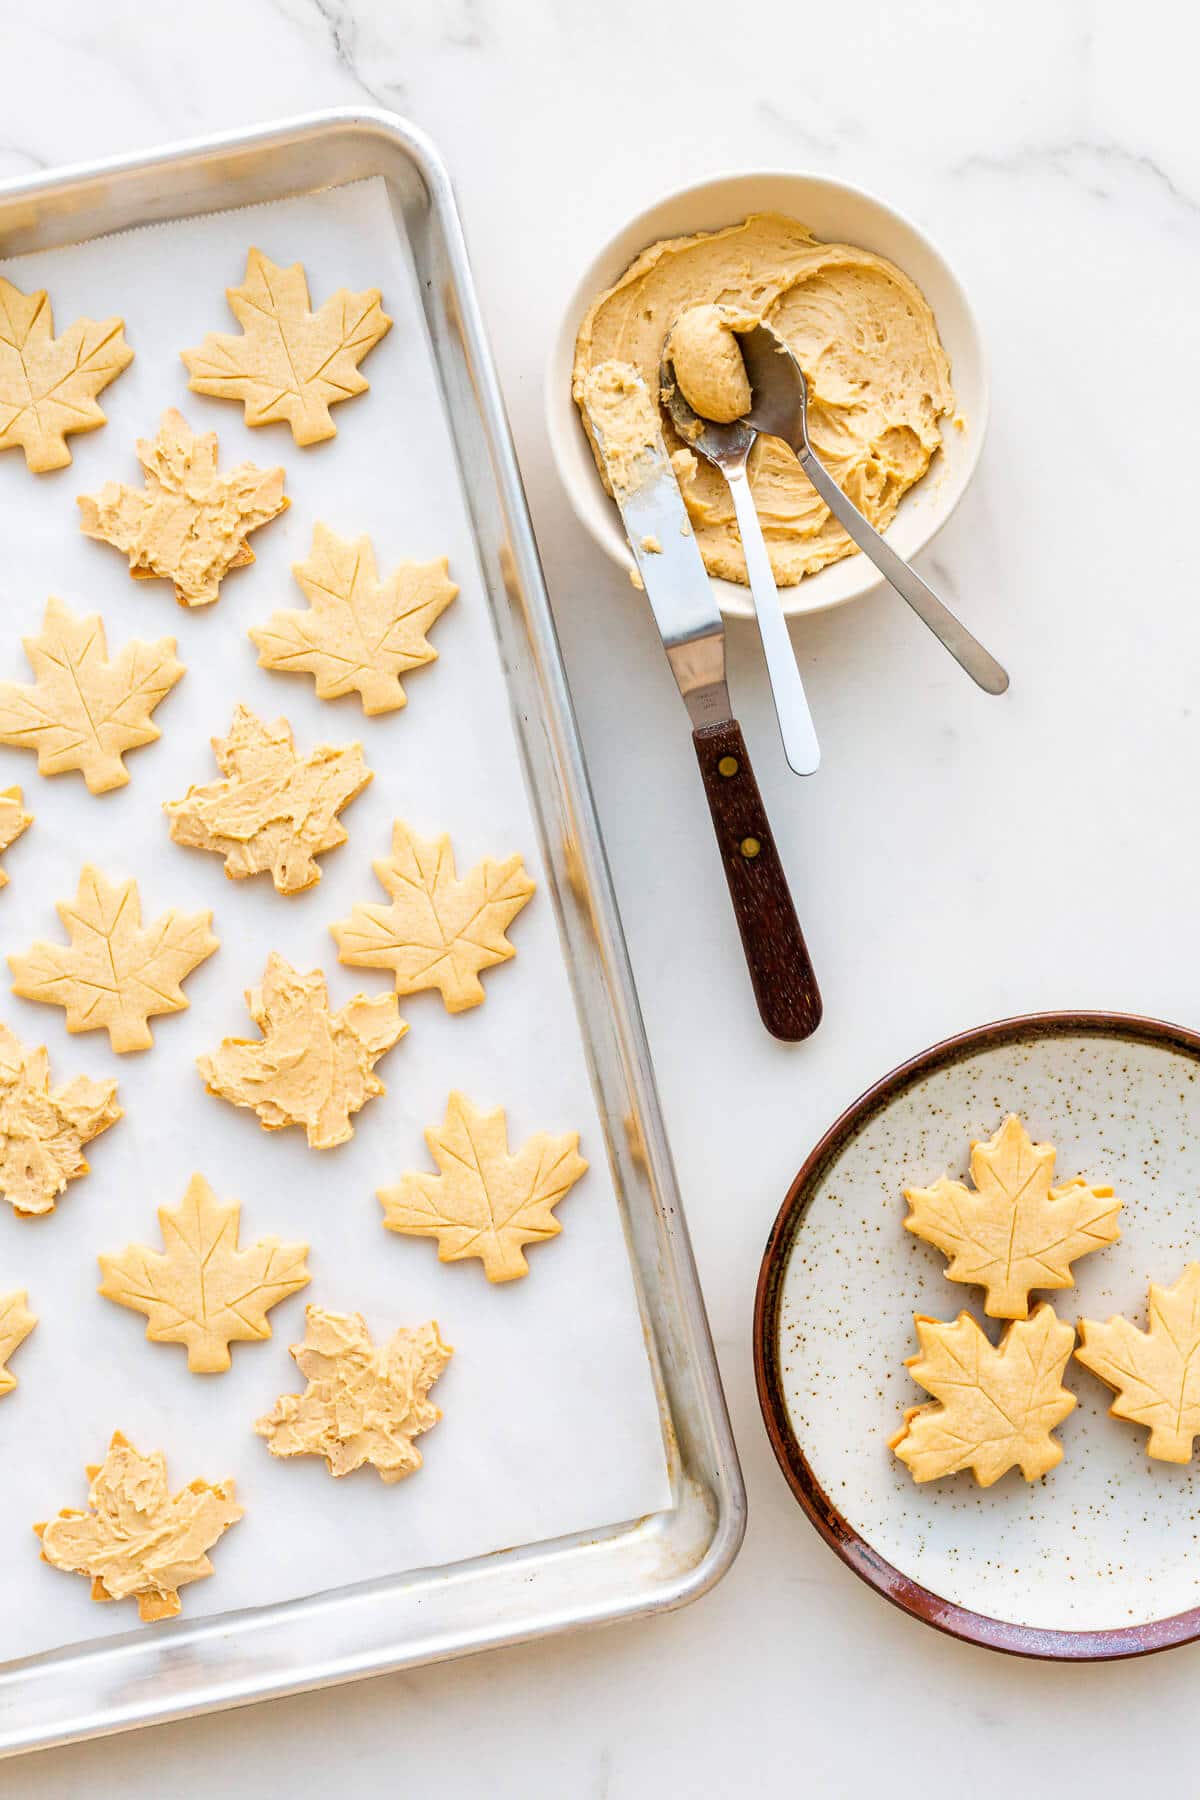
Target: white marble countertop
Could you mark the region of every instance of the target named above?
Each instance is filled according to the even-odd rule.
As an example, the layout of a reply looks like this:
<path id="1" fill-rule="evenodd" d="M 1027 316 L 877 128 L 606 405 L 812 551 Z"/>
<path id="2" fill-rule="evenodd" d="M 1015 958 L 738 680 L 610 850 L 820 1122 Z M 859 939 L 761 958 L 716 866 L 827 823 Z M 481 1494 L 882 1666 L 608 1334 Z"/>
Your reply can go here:
<path id="1" fill-rule="evenodd" d="M 1194 817 L 1200 612 L 1190 540 L 1200 371 L 1200 139 L 1193 128 L 1200 27 L 1180 6 L 1014 0 L 1000 8 L 866 0 L 853 9 L 768 0 L 749 25 L 727 4 L 565 0 L 210 0 L 187 11 L 129 0 L 4 8 L 0 175 L 335 103 L 369 100 L 406 114 L 434 135 L 455 175 L 559 620 L 749 1489 L 752 1522 L 742 1559 L 710 1598 L 671 1617 L 40 1755 L 0 1768 L 0 1790 L 29 1796 L 321 1794 L 333 1786 L 469 1797 L 925 1793 L 941 1776 L 996 1771 L 1062 1796 L 1116 1793 L 1192 1753 L 1200 1650 L 1079 1670 L 1021 1663 L 954 1644 L 891 1610 L 835 1562 L 791 1501 L 760 1426 L 749 1355 L 753 1288 L 765 1234 L 800 1159 L 843 1104 L 899 1060 L 949 1031 L 1022 1009 L 1077 1005 L 1141 1011 L 1195 1024 L 1200 1008 L 1195 948 L 1200 841 Z M 993 361 L 993 423 L 976 484 L 924 565 L 1013 671 L 1012 694 L 1000 704 L 978 695 L 893 597 L 804 622 L 794 636 L 825 746 L 821 776 L 803 786 L 785 772 L 753 637 L 734 632 L 731 678 L 826 992 L 826 1024 L 810 1045 L 786 1050 L 760 1032 L 748 995 L 682 712 L 641 602 L 567 514 L 540 424 L 542 349 L 565 290 L 598 241 L 664 189 L 728 166 L 820 169 L 871 186 L 928 227 L 970 287 Z"/>

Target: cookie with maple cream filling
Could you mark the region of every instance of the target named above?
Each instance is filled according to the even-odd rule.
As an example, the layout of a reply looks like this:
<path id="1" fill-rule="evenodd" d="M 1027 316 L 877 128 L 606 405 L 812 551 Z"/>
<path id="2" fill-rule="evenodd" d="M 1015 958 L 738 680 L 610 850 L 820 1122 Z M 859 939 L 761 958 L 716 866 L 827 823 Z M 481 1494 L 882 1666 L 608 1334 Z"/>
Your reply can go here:
<path id="1" fill-rule="evenodd" d="M 103 1464 L 89 1466 L 88 1510 L 65 1509 L 55 1518 L 32 1527 L 41 1541 L 42 1560 L 63 1571 L 92 1577 L 91 1598 L 100 1602 L 136 1597 L 140 1618 L 146 1623 L 176 1616 L 181 1610 L 179 1588 L 214 1572 L 207 1553 L 229 1527 L 243 1517 L 232 1479 L 215 1484 L 197 1479 L 172 1496 L 168 1485 L 165 1458 L 161 1452 L 143 1455 L 119 1432 L 114 1432 Z"/>
<path id="2" fill-rule="evenodd" d="M 1121 1234 L 1117 1219 L 1121 1206 L 1109 1185 L 1092 1185 L 1077 1176 L 1055 1188 L 1052 1184 L 1057 1151 L 1048 1143 L 1034 1143 L 1017 1115 L 1010 1115 L 990 1140 L 972 1143 L 970 1161 L 973 1188 L 943 1175 L 929 1188 L 907 1187 L 903 1193 L 911 1208 L 904 1228 L 940 1249 L 950 1260 L 945 1274 L 953 1281 L 980 1285 L 986 1290 L 985 1311 L 989 1317 L 1021 1319 L 1028 1315 L 1030 1291 L 1073 1287 L 1072 1261 L 1116 1241 Z"/>
<path id="3" fill-rule="evenodd" d="M 228 736 L 210 740 L 222 779 L 190 788 L 182 798 L 164 804 L 174 842 L 225 856 L 225 874 L 234 881 L 269 871 L 278 893 L 299 893 L 322 879 L 317 857 L 344 843 L 348 835 L 337 815 L 374 779 L 358 742 L 337 746 L 322 744 L 305 754 L 296 750 L 290 724 L 283 718 L 267 723 L 241 704 L 236 707 Z"/>
<path id="4" fill-rule="evenodd" d="M 26 1290 L 18 1290 L 0 1296 L 0 1399 L 14 1390 L 19 1383 L 7 1366 L 9 1359 L 34 1329 L 38 1318 L 28 1309 Z"/>
<path id="5" fill-rule="evenodd" d="M 435 1320 L 415 1329 L 399 1328 L 388 1342 L 376 1347 L 361 1314 L 344 1315 L 311 1305 L 306 1310 L 305 1339 L 289 1351 L 308 1384 L 303 1394 L 283 1394 L 270 1413 L 258 1420 L 255 1428 L 274 1456 L 322 1455 L 330 1474 L 339 1478 L 369 1463 L 384 1483 L 393 1484 L 421 1468 L 423 1459 L 413 1440 L 441 1420 L 441 1410 L 429 1401 L 428 1393 L 451 1359 L 454 1349 L 442 1342 Z"/>
<path id="6" fill-rule="evenodd" d="M 1062 1461 L 1063 1448 L 1051 1432 L 1078 1403 L 1060 1382 L 1076 1338 L 1073 1327 L 1058 1320 L 1051 1306 L 1043 1301 L 1027 1320 L 1010 1322 L 996 1347 L 966 1311 L 951 1324 L 918 1314 L 915 1321 L 921 1352 L 905 1361 L 915 1381 L 935 1398 L 932 1402 L 909 1409 L 889 1445 L 919 1483 L 970 1470 L 981 1487 L 988 1487 L 1015 1466 L 1029 1483 L 1038 1479 Z"/>
<path id="7" fill-rule="evenodd" d="M 51 1088 L 48 1052 L 45 1045 L 29 1051 L 6 1025 L 0 1022 L 0 1195 L 11 1204 L 17 1217 L 26 1218 L 49 1214 L 71 1180 L 86 1175 L 90 1169 L 82 1148 L 123 1116 L 115 1080 L 97 1081 L 82 1075 L 63 1085 Z"/>
<path id="8" fill-rule="evenodd" d="M 374 1072 L 374 1065 L 408 1031 L 393 994 L 368 998 L 360 993 L 335 1012 L 330 1008 L 325 977 L 319 969 L 301 975 L 282 955 L 271 953 L 260 988 L 246 991 L 247 1007 L 262 1036 L 257 1039 L 226 1038 L 213 1053 L 197 1057 L 197 1066 L 210 1092 L 237 1106 L 254 1109 L 265 1131 L 303 1126 L 310 1148 L 331 1149 L 353 1137 L 352 1117 L 371 1099 L 387 1091 Z"/>
<path id="9" fill-rule="evenodd" d="M 136 449 L 146 480 L 141 490 L 112 480 L 96 493 L 78 497 L 84 535 L 106 542 L 127 555 L 130 575 L 137 580 L 171 580 L 178 604 L 189 609 L 215 603 L 224 574 L 255 562 L 248 535 L 286 510 L 290 503 L 284 492 L 284 470 L 280 465 L 264 471 L 248 461 L 222 471 L 218 466 L 216 433 L 195 434 L 181 414 L 169 408 L 154 440 L 137 440 Z"/>
<path id="10" fill-rule="evenodd" d="M 1148 1329 L 1143 1331 L 1118 1314 L 1105 1323 L 1081 1320 L 1076 1359 L 1116 1392 L 1110 1410 L 1112 1416 L 1139 1424 L 1149 1431 L 1145 1452 L 1150 1458 L 1177 1463 L 1190 1463 L 1200 1424 L 1200 1262 L 1192 1262 L 1171 1288 L 1150 1284 Z"/>

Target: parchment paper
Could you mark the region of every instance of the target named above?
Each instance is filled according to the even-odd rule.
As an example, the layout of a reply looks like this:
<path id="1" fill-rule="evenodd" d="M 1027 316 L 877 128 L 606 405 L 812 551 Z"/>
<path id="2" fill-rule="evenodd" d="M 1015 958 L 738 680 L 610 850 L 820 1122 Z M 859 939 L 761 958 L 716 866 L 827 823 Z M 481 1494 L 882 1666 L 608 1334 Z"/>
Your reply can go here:
<path id="1" fill-rule="evenodd" d="M 379 180 L 307 198 L 142 230 L 0 265 L 23 290 L 48 286 L 60 331 L 78 316 L 123 316 L 137 360 L 100 398 L 109 424 L 72 442 L 72 467 L 34 477 L 17 450 L 0 457 L 0 679 L 30 680 L 19 637 L 38 630 L 47 594 L 105 618 L 111 654 L 128 638 L 174 635 L 188 674 L 157 711 L 161 741 L 129 755 L 129 786 L 94 798 L 76 774 L 43 780 L 31 754 L 0 749 L 2 783 L 20 782 L 37 823 L 4 857 L 12 881 L 0 896 L 0 951 L 61 935 L 54 902 L 73 896 L 83 861 L 139 881 L 145 915 L 211 905 L 222 948 L 187 981 L 190 1011 L 153 1021 L 154 1049 L 117 1057 L 103 1032 L 69 1037 L 61 1010 L 20 1001 L 0 987 L 0 1014 L 26 1043 L 49 1045 L 54 1078 L 116 1076 L 126 1116 L 87 1151 L 92 1167 L 45 1219 L 19 1220 L 0 1202 L 0 1292 L 24 1286 L 41 1323 L 12 1360 L 20 1387 L 0 1404 L 0 1660 L 138 1627 L 134 1603 L 95 1606 L 86 1581 L 41 1564 L 31 1524 L 86 1500 L 85 1464 L 100 1461 L 114 1427 L 142 1448 L 166 1451 L 173 1491 L 195 1478 L 234 1477 L 247 1515 L 214 1550 L 215 1576 L 183 1590 L 185 1621 L 630 1519 L 669 1503 L 664 1450 L 625 1244 L 549 895 L 545 884 L 511 929 L 518 957 L 485 978 L 486 1003 L 452 1018 L 433 992 L 400 1003 L 411 1031 L 377 1066 L 389 1092 L 359 1112 L 350 1144 L 324 1154 L 205 1093 L 193 1059 L 228 1034 L 255 1036 L 242 999 L 273 949 L 328 975 L 332 1004 L 389 986 L 386 973 L 340 967 L 327 927 L 359 900 L 383 899 L 369 864 L 388 852 L 392 817 L 452 835 L 461 873 L 481 857 L 520 850 L 536 879 L 543 876 L 498 656 L 421 315 L 414 268 Z M 240 406 L 190 394 L 179 352 L 211 330 L 235 330 L 223 289 L 240 281 L 251 242 L 281 263 L 304 262 L 316 304 L 338 286 L 379 286 L 395 326 L 364 364 L 371 392 L 336 408 L 337 438 L 301 451 L 285 426 L 247 431 Z M 366 720 L 356 700 L 319 702 L 310 678 L 260 671 L 246 629 L 278 606 L 303 606 L 289 566 L 307 554 L 315 519 L 348 536 L 370 533 L 381 572 L 403 559 L 447 554 L 462 593 L 433 631 L 440 661 L 408 678 L 408 709 Z M 375 1189 L 410 1168 L 432 1168 L 421 1133 L 440 1118 L 453 1085 L 484 1105 L 504 1104 L 514 1145 L 534 1130 L 578 1130 L 591 1170 L 561 1206 L 562 1236 L 532 1250 L 526 1279 L 493 1288 L 477 1263 L 439 1266 L 434 1243 L 385 1233 Z M 217 775 L 208 740 L 225 732 L 238 699 L 269 719 L 286 714 L 301 746 L 362 740 L 376 780 L 343 814 L 350 842 L 323 858 L 323 880 L 300 897 L 276 895 L 268 876 L 232 884 L 219 858 L 171 844 L 161 802 Z M 171 404 L 220 438 L 221 463 L 285 464 L 291 510 L 253 536 L 257 565 L 227 576 L 214 607 L 178 608 L 169 583 L 131 581 L 121 554 L 81 535 L 75 497 L 115 478 L 141 484 L 133 448 Z M 143 1318 L 98 1297 L 96 1255 L 138 1241 L 160 1248 L 156 1207 L 178 1202 L 194 1169 L 242 1205 L 242 1243 L 266 1233 L 311 1242 L 312 1285 L 273 1311 L 270 1343 L 235 1345 L 230 1373 L 190 1375 L 183 1347 L 145 1343 Z M 434 1316 L 458 1353 L 433 1392 L 445 1419 L 419 1441 L 425 1468 L 390 1488 L 370 1468 L 334 1482 L 319 1459 L 275 1460 L 251 1429 L 280 1393 L 303 1388 L 287 1349 L 301 1338 L 306 1302 L 364 1314 L 376 1338 Z"/>

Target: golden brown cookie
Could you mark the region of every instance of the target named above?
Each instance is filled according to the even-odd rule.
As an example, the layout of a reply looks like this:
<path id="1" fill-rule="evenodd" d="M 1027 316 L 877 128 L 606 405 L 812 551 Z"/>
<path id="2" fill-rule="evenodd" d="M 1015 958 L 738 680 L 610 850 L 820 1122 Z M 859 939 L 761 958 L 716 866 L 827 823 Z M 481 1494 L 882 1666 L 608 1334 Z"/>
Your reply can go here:
<path id="1" fill-rule="evenodd" d="M 23 998 L 64 1007 L 68 1032 L 107 1029 L 112 1048 L 120 1053 L 151 1047 L 150 1016 L 184 1010 L 189 1005 L 180 982 L 219 947 L 211 931 L 211 911 L 181 914 L 171 909 L 144 929 L 136 881 L 113 883 L 92 865 L 84 865 L 75 901 L 56 906 L 71 941 L 65 945 L 39 941 L 24 955 L 9 955 L 14 993 Z"/>
<path id="2" fill-rule="evenodd" d="M 950 1259 L 947 1278 L 984 1287 L 988 1317 L 1026 1318 L 1031 1289 L 1055 1290 L 1074 1286 L 1071 1262 L 1120 1238 L 1117 1216 L 1121 1207 L 1110 1186 L 1091 1186 L 1080 1178 L 1052 1187 L 1056 1151 L 1051 1144 L 1033 1144 L 1019 1118 L 1011 1114 L 990 1140 L 972 1144 L 970 1161 L 973 1189 L 943 1175 L 929 1188 L 904 1189 L 910 1209 L 905 1228 L 940 1249 Z"/>
<path id="3" fill-rule="evenodd" d="M 59 599 L 48 599 L 41 634 L 23 638 L 24 651 L 36 677 L 34 684 L 0 683 L 0 743 L 37 752 L 39 773 L 50 776 L 75 770 L 82 773 L 90 792 L 98 794 L 126 785 L 130 778 L 123 759 L 125 752 L 156 741 L 162 735 L 150 716 L 186 671 L 175 656 L 176 640 L 169 636 L 151 643 L 129 640 L 114 659 L 109 658 L 103 621 L 99 615 L 77 617 Z"/>
<path id="4" fill-rule="evenodd" d="M 384 582 L 379 580 L 370 539 L 345 540 L 318 522 L 308 561 L 293 565 L 293 573 L 309 603 L 308 611 L 280 610 L 248 634 L 259 650 L 259 666 L 278 671 L 312 674 L 319 698 L 332 700 L 357 690 L 365 714 L 374 715 L 404 707 L 408 701 L 399 676 L 438 659 L 425 634 L 460 591 L 447 575 L 447 558 L 401 563 Z"/>
<path id="5" fill-rule="evenodd" d="M 430 988 L 439 988 L 448 1011 L 456 1013 L 478 1005 L 486 998 L 479 973 L 511 959 L 517 952 L 506 936 L 508 926 L 533 895 L 536 885 L 526 872 L 520 854 L 498 863 L 486 858 L 459 880 L 448 835 L 422 840 L 405 823 L 394 822 L 392 856 L 372 863 L 376 876 L 391 897 L 389 904 L 368 903 L 355 906 L 349 916 L 331 926 L 341 962 L 350 966 L 385 968 L 392 972 L 397 994 L 406 995 Z"/>
<path id="6" fill-rule="evenodd" d="M 51 304 L 45 289 L 27 295 L 0 277 L 0 450 L 22 446 L 29 470 L 42 473 L 68 466 L 73 459 L 65 440 L 69 434 L 91 432 L 107 421 L 95 397 L 129 365 L 134 356 L 123 336 L 123 321 L 115 317 L 99 322 L 84 318 L 75 321 L 62 336 L 55 339 Z"/>
<path id="7" fill-rule="evenodd" d="M 1143 1331 L 1118 1314 L 1105 1323 L 1081 1320 L 1076 1359 L 1114 1390 L 1116 1396 L 1110 1408 L 1111 1415 L 1148 1428 L 1147 1456 L 1168 1462 L 1187 1463 L 1192 1460 L 1194 1440 L 1200 1428 L 1200 1262 L 1189 1263 L 1172 1288 L 1149 1284 L 1149 1329 Z"/>
<path id="8" fill-rule="evenodd" d="M 553 1211 L 589 1167 L 578 1153 L 579 1135 L 536 1133 L 514 1154 L 509 1154 L 504 1110 L 481 1113 L 461 1092 L 451 1093 L 443 1125 L 425 1131 L 426 1141 L 441 1173 L 407 1172 L 397 1186 L 378 1190 L 386 1228 L 401 1234 L 436 1238 L 443 1263 L 478 1257 L 489 1280 L 498 1283 L 521 1277 L 529 1272 L 522 1247 L 556 1236 L 562 1228 Z"/>
<path id="9" fill-rule="evenodd" d="M 1051 1434 L 1077 1403 L 1060 1382 L 1076 1338 L 1072 1327 L 1059 1321 L 1048 1303 L 1042 1302 L 1027 1320 L 1010 1323 L 996 1348 L 966 1311 L 950 1324 L 917 1314 L 915 1321 L 921 1350 L 905 1362 L 916 1382 L 934 1396 L 934 1402 L 909 1409 L 889 1445 L 919 1483 L 969 1469 L 981 1487 L 988 1487 L 1015 1465 L 1029 1483 L 1039 1478 L 1062 1461 L 1062 1446 Z"/>
<path id="10" fill-rule="evenodd" d="M 29 827 L 34 821 L 34 815 L 24 810 L 22 789 L 17 785 L 0 791 L 0 852 L 8 849 Z M 0 868 L 0 888 L 6 886 L 10 878 L 4 870 Z"/>
<path id="11" fill-rule="evenodd" d="M 223 1372 L 231 1366 L 230 1344 L 234 1341 L 258 1341 L 272 1336 L 267 1311 L 308 1283 L 307 1243 L 283 1244 L 275 1237 L 261 1238 L 246 1250 L 238 1249 L 241 1202 L 221 1202 L 202 1175 L 194 1174 L 178 1208 L 159 1207 L 158 1217 L 164 1245 L 163 1254 L 134 1243 L 117 1255 L 100 1255 L 102 1296 L 147 1316 L 146 1336 L 150 1341 L 185 1344 L 191 1372 Z"/>
<path id="12" fill-rule="evenodd" d="M 256 248 L 250 248 L 243 285 L 225 290 L 229 306 L 242 328 L 241 334 L 209 334 L 197 348 L 181 352 L 195 392 L 243 402 L 246 425 L 255 426 L 286 420 L 298 445 L 314 444 L 337 434 L 329 408 L 369 388 L 357 365 L 390 328 L 392 321 L 382 310 L 378 288 L 355 293 L 340 288 L 313 312 L 304 268 L 298 263 L 285 268 L 277 265 Z"/>

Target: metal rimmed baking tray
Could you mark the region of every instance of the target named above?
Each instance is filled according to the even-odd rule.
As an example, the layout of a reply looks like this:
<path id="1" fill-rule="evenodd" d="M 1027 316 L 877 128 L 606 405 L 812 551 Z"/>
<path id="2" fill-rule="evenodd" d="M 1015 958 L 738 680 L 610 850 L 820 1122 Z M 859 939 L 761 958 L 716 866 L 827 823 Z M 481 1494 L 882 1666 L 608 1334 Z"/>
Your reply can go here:
<path id="1" fill-rule="evenodd" d="M 571 976 L 576 1015 L 606 1142 L 594 1155 L 611 1169 L 656 1385 L 672 1503 L 647 1517 L 461 1561 L 333 1588 L 314 1596 L 173 1624 L 164 1632 L 141 1628 L 11 1663 L 0 1670 L 0 1752 L 14 1752 L 425 1662 L 576 1626 L 664 1610 L 702 1595 L 733 1561 L 744 1526 L 744 1499 L 634 991 L 541 572 L 448 177 L 434 149 L 406 124 L 381 112 L 338 110 L 7 184 L 0 188 L 0 255 L 8 257 L 84 243 L 109 234 L 382 179 L 415 261 L 429 343 L 500 655 L 544 869 Z"/>

